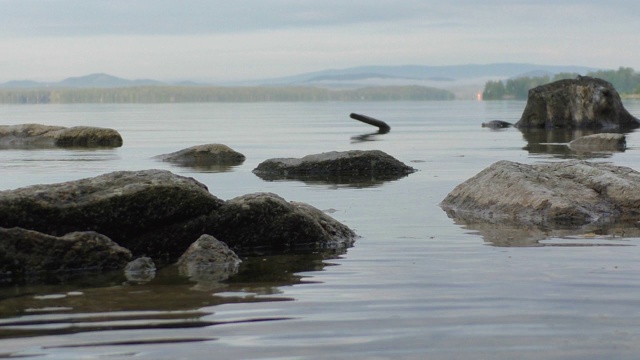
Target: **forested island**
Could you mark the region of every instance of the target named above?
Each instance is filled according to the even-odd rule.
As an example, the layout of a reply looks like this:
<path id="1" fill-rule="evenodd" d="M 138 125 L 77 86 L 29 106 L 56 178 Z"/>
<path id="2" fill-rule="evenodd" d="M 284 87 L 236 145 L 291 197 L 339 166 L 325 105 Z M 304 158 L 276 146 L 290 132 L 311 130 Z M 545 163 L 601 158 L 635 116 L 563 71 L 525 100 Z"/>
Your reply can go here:
<path id="1" fill-rule="evenodd" d="M 200 102 L 303 102 L 326 101 L 415 101 L 438 100 L 455 100 L 454 94 L 446 90 L 421 86 L 382 86 L 343 90 L 334 90 L 316 87 L 221 87 L 199 86 L 138 86 L 136 87 L 108 88 L 44 88 L 22 89 L 0 89 L 0 103 L 9 104 L 55 104 L 78 103 L 177 103 Z"/>
<path id="2" fill-rule="evenodd" d="M 528 96 L 528 91 L 537 86 L 563 79 L 572 79 L 577 77 L 578 73 L 559 73 L 552 76 L 520 77 L 504 80 L 488 81 L 485 85 L 482 95 L 483 100 L 500 100 L 507 99 L 526 100 Z M 589 72 L 585 75 L 602 79 L 611 83 L 622 96 L 636 96 L 640 95 L 640 73 L 635 72 L 633 68 L 621 67 L 617 70 L 602 70 Z"/>

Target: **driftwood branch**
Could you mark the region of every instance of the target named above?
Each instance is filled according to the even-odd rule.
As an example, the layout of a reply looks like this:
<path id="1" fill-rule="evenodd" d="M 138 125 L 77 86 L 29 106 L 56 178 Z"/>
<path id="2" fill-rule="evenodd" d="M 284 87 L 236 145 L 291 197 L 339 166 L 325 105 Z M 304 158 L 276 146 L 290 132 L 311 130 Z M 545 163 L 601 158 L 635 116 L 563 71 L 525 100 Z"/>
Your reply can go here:
<path id="1" fill-rule="evenodd" d="M 375 126 L 379 128 L 379 133 L 381 134 L 388 133 L 390 130 L 390 126 L 388 125 L 383 121 L 364 115 L 353 113 L 351 113 L 350 116 L 353 119 L 358 120 L 367 124 Z"/>

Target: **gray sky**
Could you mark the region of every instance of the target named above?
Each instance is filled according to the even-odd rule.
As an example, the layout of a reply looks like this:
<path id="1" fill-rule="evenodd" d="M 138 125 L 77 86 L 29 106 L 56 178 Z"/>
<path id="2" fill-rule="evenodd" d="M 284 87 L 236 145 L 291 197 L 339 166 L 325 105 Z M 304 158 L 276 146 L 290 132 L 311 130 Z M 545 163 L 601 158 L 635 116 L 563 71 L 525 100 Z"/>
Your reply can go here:
<path id="1" fill-rule="evenodd" d="M 422 0 L 84 0 L 0 0 L 0 81 L 20 79 L 54 80 L 100 72 L 126 78 L 233 80 L 277 77 L 327 69 L 369 65 L 450 65 L 513 62 L 553 65 L 577 65 L 614 69 L 623 66 L 640 70 L 640 2 L 628 0 Z"/>

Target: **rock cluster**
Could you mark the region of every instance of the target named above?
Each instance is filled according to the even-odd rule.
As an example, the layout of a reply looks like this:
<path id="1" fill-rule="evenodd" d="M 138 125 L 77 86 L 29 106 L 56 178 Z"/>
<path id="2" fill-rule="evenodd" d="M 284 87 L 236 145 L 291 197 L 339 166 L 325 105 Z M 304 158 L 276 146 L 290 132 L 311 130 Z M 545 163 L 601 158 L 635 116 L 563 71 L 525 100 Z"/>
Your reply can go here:
<path id="1" fill-rule="evenodd" d="M 91 250 L 97 247 L 89 242 L 84 252 L 94 251 L 96 255 L 86 256 L 88 263 L 104 268 L 123 267 L 131 257 L 145 255 L 163 263 L 175 262 L 193 242 L 204 234 L 210 234 L 222 240 L 238 253 L 251 253 L 260 251 L 339 248 L 351 246 L 356 236 L 352 230 L 310 205 L 289 202 L 273 194 L 260 193 L 246 195 L 226 202 L 209 193 L 206 186 L 191 178 L 180 176 L 164 170 L 145 170 L 141 171 L 122 171 L 70 182 L 47 185 L 38 185 L 0 192 L 0 230 L 12 234 L 11 238 L 0 234 L 0 248 L 10 249 L 3 253 L 14 260 L 5 259 L 0 272 L 25 272 L 51 269 L 84 268 L 86 264 L 70 262 L 69 256 L 77 255 L 69 249 L 67 257 L 60 257 L 63 251 L 46 253 L 47 246 L 56 247 L 55 243 L 66 244 L 65 239 L 78 237 L 77 232 L 91 232 L 95 243 L 100 238 L 105 250 Z M 32 250 L 19 254 L 19 249 L 32 249 L 25 245 L 36 242 L 35 238 L 42 247 L 37 253 L 56 256 L 52 265 L 37 266 L 21 260 L 21 256 L 27 256 Z M 109 250 L 115 254 L 107 256 L 104 252 L 110 249 L 105 243 L 117 250 Z M 40 263 L 49 264 L 40 258 L 34 257 Z M 54 265 L 62 260 L 69 265 Z M 100 261 L 93 261 L 97 255 Z"/>

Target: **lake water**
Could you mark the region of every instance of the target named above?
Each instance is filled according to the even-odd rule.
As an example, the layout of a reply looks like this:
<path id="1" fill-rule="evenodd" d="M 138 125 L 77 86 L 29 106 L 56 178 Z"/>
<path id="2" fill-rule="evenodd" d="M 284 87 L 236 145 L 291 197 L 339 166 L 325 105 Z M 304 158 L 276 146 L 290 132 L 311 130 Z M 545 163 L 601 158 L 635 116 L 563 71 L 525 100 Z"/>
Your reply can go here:
<path id="1" fill-rule="evenodd" d="M 482 228 L 454 223 L 437 204 L 457 185 L 500 159 L 529 163 L 575 158 L 611 162 L 640 170 L 640 132 L 627 133 L 628 150 L 619 153 L 572 154 L 555 138 L 530 144 L 516 128 L 499 131 L 482 128 L 480 123 L 495 119 L 517 122 L 525 102 L 432 102 L 107 105 L 0 105 L 0 124 L 38 123 L 67 126 L 87 125 L 114 128 L 124 136 L 123 148 L 90 150 L 45 149 L 0 150 L 0 190 L 79 179 L 113 171 L 160 168 L 196 178 L 222 200 L 253 192 L 274 192 L 288 200 L 306 202 L 322 210 L 354 229 L 361 236 L 347 252 L 330 256 L 315 254 L 245 258 L 239 273 L 223 283 L 197 284 L 177 275 L 172 267 L 161 271 L 148 283 L 130 284 L 121 273 L 72 277 L 52 286 L 0 285 L 0 358 L 87 359 L 635 359 L 640 358 L 640 239 L 623 230 L 579 231 L 526 242 L 503 241 Z M 319 152 L 377 148 L 420 170 L 399 180 L 375 184 L 335 184 L 295 181 L 264 181 L 251 172 L 262 160 L 275 157 L 298 157 Z M 191 169 L 156 161 L 151 157 L 206 143 L 223 143 L 248 156 L 244 164 L 228 169 Z M 356 137 L 376 129 L 348 118 L 351 111 L 386 120 L 392 132 L 362 141 Z M 640 101 L 625 101 L 626 109 L 640 118 Z"/>

